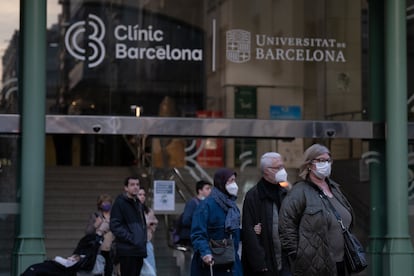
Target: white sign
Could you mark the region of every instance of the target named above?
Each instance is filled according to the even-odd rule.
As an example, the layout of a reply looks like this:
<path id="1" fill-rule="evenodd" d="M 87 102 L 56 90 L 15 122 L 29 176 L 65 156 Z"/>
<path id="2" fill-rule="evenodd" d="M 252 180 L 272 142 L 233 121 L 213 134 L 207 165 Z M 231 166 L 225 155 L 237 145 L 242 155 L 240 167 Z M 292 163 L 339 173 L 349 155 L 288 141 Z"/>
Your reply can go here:
<path id="1" fill-rule="evenodd" d="M 203 61 L 203 49 L 182 48 L 178 48 L 170 44 L 165 40 L 164 31 L 152 25 L 144 26 L 138 24 L 130 25 L 119 24 L 114 27 L 113 36 L 116 40 L 115 49 L 115 59 L 145 60 L 192 61 Z M 107 31 L 103 20 L 99 17 L 93 14 L 88 14 L 87 20 L 81 20 L 70 25 L 65 35 L 65 47 L 72 56 L 81 61 L 88 59 L 88 67 L 92 68 L 101 64 L 106 55 L 106 51 L 104 41 Z M 91 54 L 87 54 L 87 50 L 82 47 L 81 42 L 83 37 L 88 38 L 88 44 L 92 52 Z M 130 47 L 127 42 L 140 42 L 142 46 L 136 47 Z M 149 43 L 156 43 L 150 47 Z M 93 30 L 89 33 L 88 28 Z"/>
<path id="2" fill-rule="evenodd" d="M 154 210 L 157 211 L 175 211 L 175 181 L 165 180 L 155 180 L 154 183 Z"/>
<path id="3" fill-rule="evenodd" d="M 229 61 L 236 63 L 244 63 L 252 60 L 291 61 L 322 62 L 345 63 L 346 59 L 344 51 L 346 50 L 346 43 L 332 38 L 289 37 L 282 37 L 265 34 L 253 34 L 246 30 L 240 29 L 231 29 L 226 32 L 226 56 Z"/>

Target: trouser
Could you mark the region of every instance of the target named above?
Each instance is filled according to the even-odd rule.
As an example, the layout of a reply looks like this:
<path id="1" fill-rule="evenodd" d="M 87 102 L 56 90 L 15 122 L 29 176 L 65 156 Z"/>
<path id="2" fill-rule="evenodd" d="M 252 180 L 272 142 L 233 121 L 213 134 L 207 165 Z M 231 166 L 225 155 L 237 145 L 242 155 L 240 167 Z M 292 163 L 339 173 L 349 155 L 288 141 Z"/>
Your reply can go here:
<path id="1" fill-rule="evenodd" d="M 141 269 L 143 265 L 143 257 L 133 256 L 119 256 L 120 269 L 121 273 L 122 276 L 139 276 L 140 274 Z"/>
<path id="2" fill-rule="evenodd" d="M 336 264 L 338 275 L 339 276 L 346 276 L 345 262 L 343 261 L 341 262 L 337 262 Z"/>
<path id="3" fill-rule="evenodd" d="M 110 251 L 101 251 L 100 253 L 105 259 L 105 265 L 104 272 L 104 276 L 111 276 L 113 271 L 113 262 L 112 257 Z"/>

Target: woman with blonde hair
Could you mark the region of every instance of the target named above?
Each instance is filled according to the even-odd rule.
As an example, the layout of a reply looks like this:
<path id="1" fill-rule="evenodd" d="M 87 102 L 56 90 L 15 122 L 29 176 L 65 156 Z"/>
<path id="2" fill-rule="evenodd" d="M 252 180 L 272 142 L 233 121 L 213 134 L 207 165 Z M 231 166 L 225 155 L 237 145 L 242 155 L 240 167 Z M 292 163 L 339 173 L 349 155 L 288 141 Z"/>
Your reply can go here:
<path id="1" fill-rule="evenodd" d="M 138 194 L 138 198 L 143 205 L 147 228 L 147 256 L 144 260 L 143 266 L 141 270 L 141 276 L 156 276 L 156 265 L 154 252 L 154 248 L 152 242 L 153 237 L 155 232 L 158 225 L 158 221 L 153 210 L 145 204 L 146 200 L 146 192 L 144 188 L 140 187 Z"/>

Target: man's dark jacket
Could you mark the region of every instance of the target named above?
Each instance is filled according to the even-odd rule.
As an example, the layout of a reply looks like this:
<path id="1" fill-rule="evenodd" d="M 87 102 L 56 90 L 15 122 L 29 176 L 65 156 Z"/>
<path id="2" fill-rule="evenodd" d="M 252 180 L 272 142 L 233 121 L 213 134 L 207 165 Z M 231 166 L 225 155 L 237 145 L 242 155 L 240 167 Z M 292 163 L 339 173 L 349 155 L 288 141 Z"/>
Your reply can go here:
<path id="1" fill-rule="evenodd" d="M 277 276 L 278 272 L 272 235 L 273 227 L 273 204 L 276 203 L 278 210 L 283 199 L 287 193 L 286 189 L 282 188 L 278 185 L 269 183 L 263 177 L 255 186 L 246 193 L 243 205 L 242 230 L 242 260 L 244 275 L 249 276 L 257 275 L 257 272 L 265 268 L 269 270 L 265 273 L 259 275 L 268 275 Z M 276 201 L 270 198 L 265 188 L 266 184 L 274 187 L 278 187 L 278 196 Z M 257 223 L 262 223 L 262 230 L 260 235 L 256 235 L 253 228 Z"/>
<path id="2" fill-rule="evenodd" d="M 110 228 L 115 237 L 116 251 L 116 256 L 136 256 L 145 258 L 147 254 L 146 250 L 147 236 L 146 222 L 143 210 L 143 206 L 138 199 L 139 198 L 133 199 L 128 197 L 124 194 L 118 196 L 113 205 L 111 211 Z"/>

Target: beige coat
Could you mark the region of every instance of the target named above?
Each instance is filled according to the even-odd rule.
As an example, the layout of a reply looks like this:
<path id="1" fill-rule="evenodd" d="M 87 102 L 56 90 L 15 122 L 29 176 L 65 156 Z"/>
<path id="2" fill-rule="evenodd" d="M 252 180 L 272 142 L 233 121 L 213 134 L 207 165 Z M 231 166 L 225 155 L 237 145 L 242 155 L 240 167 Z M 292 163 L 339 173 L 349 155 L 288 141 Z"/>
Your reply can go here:
<path id="1" fill-rule="evenodd" d="M 154 211 L 150 208 L 148 208 L 149 210 L 145 215 L 147 227 L 147 237 L 150 242 L 156 229 L 158 224 L 158 220 L 155 215 Z"/>

